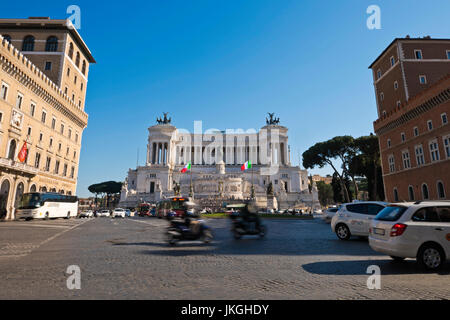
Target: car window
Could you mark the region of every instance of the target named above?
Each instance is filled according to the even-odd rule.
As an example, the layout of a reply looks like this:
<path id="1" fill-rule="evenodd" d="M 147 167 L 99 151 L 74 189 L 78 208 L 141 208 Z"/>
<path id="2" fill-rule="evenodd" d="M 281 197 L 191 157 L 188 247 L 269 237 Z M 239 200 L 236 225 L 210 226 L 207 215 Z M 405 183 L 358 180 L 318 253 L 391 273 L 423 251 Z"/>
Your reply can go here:
<path id="1" fill-rule="evenodd" d="M 450 222 L 450 207 L 436 207 L 436 210 L 441 222 Z"/>
<path id="2" fill-rule="evenodd" d="M 367 214 L 368 212 L 368 208 L 367 204 L 351 204 L 346 206 L 347 210 L 351 212 L 363 214 Z"/>
<path id="3" fill-rule="evenodd" d="M 386 207 L 376 204 L 368 204 L 368 214 L 371 215 L 377 215 L 380 211 L 384 209 Z"/>
<path id="4" fill-rule="evenodd" d="M 330 212 L 337 212 L 338 210 L 338 208 L 331 208 L 327 210 Z"/>
<path id="5" fill-rule="evenodd" d="M 438 215 L 435 207 L 429 207 L 425 208 L 422 208 L 417 211 L 412 217 L 412 221 L 423 222 L 440 222 L 439 217 Z"/>
<path id="6" fill-rule="evenodd" d="M 376 215 L 375 220 L 386 221 L 397 221 L 407 209 L 406 207 L 400 206 L 388 206 L 382 210 Z"/>

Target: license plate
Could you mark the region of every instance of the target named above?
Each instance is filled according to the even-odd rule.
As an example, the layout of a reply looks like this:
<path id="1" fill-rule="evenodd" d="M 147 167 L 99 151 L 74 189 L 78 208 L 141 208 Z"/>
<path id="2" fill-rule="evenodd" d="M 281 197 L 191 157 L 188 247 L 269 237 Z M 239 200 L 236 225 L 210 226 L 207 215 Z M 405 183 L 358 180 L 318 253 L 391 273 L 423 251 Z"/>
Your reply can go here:
<path id="1" fill-rule="evenodd" d="M 381 235 L 385 235 L 385 230 L 383 229 L 377 228 L 375 228 L 373 229 L 375 234 Z"/>

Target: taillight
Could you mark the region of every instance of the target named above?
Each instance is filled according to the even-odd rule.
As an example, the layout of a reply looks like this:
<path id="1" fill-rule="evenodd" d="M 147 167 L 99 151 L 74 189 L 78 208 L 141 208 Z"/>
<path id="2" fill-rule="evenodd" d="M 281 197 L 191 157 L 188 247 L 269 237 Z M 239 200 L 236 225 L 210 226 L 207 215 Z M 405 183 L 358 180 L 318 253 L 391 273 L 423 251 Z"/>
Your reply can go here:
<path id="1" fill-rule="evenodd" d="M 390 234 L 391 237 L 400 236 L 403 234 L 407 227 L 407 225 L 399 223 L 396 223 L 392 228 Z"/>

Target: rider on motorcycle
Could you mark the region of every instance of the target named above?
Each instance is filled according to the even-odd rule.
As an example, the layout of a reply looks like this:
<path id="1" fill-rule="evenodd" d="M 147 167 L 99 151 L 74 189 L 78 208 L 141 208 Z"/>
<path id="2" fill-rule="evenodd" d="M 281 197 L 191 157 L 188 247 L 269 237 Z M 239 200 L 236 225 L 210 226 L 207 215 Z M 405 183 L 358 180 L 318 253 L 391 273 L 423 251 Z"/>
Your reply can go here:
<path id="1" fill-rule="evenodd" d="M 251 222 L 255 222 L 255 227 L 258 229 L 260 226 L 260 218 L 256 213 L 256 208 L 253 203 L 250 202 L 246 204 L 246 206 L 241 209 L 241 217 L 244 223 L 247 225 Z"/>

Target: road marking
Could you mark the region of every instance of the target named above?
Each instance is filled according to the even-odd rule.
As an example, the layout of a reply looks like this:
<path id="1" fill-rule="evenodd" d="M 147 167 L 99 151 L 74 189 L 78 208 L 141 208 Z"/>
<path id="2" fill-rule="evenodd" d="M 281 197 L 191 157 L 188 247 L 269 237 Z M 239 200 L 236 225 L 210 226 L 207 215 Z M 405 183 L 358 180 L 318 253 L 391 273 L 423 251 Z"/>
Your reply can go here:
<path id="1" fill-rule="evenodd" d="M 8 229 L 16 227 L 29 227 L 48 228 L 59 228 L 66 229 L 71 227 L 73 225 L 56 225 L 34 224 L 10 224 L 12 225 L 4 226 L 0 226 L 0 228 L 3 227 L 7 227 Z"/>
<path id="2" fill-rule="evenodd" d="M 165 225 L 163 223 L 159 223 L 144 221 L 132 219 L 128 219 L 131 221 L 132 221 L 145 224 L 156 227 L 160 227 Z"/>

